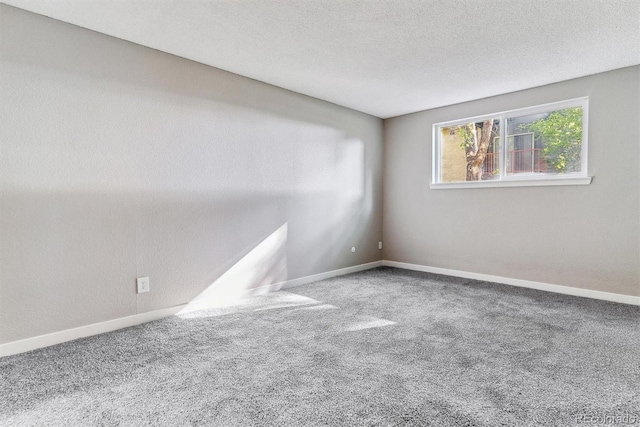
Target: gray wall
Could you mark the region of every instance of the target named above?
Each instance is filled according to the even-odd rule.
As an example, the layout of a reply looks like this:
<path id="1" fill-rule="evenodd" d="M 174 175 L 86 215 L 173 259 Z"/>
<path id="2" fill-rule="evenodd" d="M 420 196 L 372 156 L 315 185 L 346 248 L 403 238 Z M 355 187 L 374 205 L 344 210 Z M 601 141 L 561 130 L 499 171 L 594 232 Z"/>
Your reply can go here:
<path id="1" fill-rule="evenodd" d="M 524 91 L 431 110 L 385 120 L 384 222 L 384 259 L 389 260 L 623 294 L 640 296 L 640 67 L 632 67 Z M 568 99 L 589 95 L 589 145 L 588 172 L 594 176 L 591 186 L 582 186 L 429 190 L 432 167 L 431 144 L 433 123 Z"/>
<path id="2" fill-rule="evenodd" d="M 189 302 L 216 283 L 231 268 L 235 274 L 224 286 L 255 287 L 382 259 L 377 244 L 382 235 L 382 120 L 143 47 L 0 4 L 0 342 L 6 342 Z M 151 293 L 135 295 L 135 278 L 150 275 Z"/>

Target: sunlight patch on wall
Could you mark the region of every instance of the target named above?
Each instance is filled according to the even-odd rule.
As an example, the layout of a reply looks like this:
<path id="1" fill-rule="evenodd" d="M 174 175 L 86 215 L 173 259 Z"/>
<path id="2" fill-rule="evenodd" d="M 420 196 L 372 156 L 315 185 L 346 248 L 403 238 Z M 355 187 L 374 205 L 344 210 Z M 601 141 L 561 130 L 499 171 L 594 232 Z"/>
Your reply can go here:
<path id="1" fill-rule="evenodd" d="M 61 191 L 85 193 L 148 194 L 208 194 L 309 194 L 326 192 L 362 196 L 364 168 L 364 141 L 346 134 L 343 129 L 275 115 L 254 109 L 194 98 L 185 99 L 165 92 L 128 94 L 117 83 L 105 88 L 102 78 L 96 89 L 91 79 L 74 78 L 68 81 L 57 75 L 44 76 L 31 69 L 16 70 L 29 84 L 7 95 L 7 105 L 12 105 L 12 111 L 27 111 L 40 118 L 37 126 L 27 126 L 22 115 L 16 113 L 14 122 L 20 125 L 7 127 L 7 139 L 21 142 L 3 147 L 10 162 L 3 162 L 3 184 L 15 191 Z M 95 120 L 96 112 L 108 111 L 108 120 Z M 60 100 L 64 100 L 65 108 L 60 108 Z M 42 102 L 44 98 L 59 102 Z"/>
<path id="2" fill-rule="evenodd" d="M 333 175 L 335 181 L 332 186 L 334 188 L 339 188 L 343 189 L 345 195 L 357 199 L 363 196 L 365 191 L 364 148 L 364 144 L 360 139 L 352 138 L 346 138 L 335 148 L 337 157 L 335 167 L 335 172 Z"/>
<path id="3" fill-rule="evenodd" d="M 282 282 L 286 281 L 287 277 L 286 247 L 287 241 L 287 223 L 285 223 L 265 239 L 235 264 L 214 282 L 191 301 L 177 314 L 183 314 L 198 310 L 216 307 L 233 306 L 240 299 L 250 295 L 277 290 Z"/>

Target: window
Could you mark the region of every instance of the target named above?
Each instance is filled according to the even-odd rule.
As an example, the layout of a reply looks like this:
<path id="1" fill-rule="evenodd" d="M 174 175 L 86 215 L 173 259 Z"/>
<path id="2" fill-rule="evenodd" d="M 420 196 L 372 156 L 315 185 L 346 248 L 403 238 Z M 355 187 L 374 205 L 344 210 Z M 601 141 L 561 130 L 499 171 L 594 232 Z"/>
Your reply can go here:
<path id="1" fill-rule="evenodd" d="M 591 180 L 587 175 L 587 136 L 588 98 L 582 98 L 573 100 L 436 124 L 433 125 L 433 176 L 431 189 L 506 186 L 563 185 L 589 184 Z"/>

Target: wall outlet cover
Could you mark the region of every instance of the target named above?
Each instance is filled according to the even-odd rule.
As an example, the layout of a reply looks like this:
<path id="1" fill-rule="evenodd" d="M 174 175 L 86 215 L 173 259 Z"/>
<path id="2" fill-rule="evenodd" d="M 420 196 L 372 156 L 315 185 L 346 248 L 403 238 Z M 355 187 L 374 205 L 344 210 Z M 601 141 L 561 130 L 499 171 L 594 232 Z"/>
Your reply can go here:
<path id="1" fill-rule="evenodd" d="M 137 279 L 137 294 L 149 292 L 150 290 L 150 284 L 149 277 L 141 277 Z"/>

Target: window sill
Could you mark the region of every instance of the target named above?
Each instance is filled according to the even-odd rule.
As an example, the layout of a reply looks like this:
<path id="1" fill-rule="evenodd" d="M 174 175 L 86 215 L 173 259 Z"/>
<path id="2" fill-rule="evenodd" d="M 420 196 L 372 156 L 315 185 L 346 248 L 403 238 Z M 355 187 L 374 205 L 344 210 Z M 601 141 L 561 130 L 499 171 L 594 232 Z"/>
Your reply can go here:
<path id="1" fill-rule="evenodd" d="M 492 181 L 459 182 L 437 183 L 430 184 L 430 189 L 434 190 L 453 189 L 483 188 L 506 187 L 519 187 L 542 186 L 584 185 L 588 185 L 592 182 L 592 177 L 567 177 L 563 178 L 547 178 L 525 179 L 509 179 Z"/>

